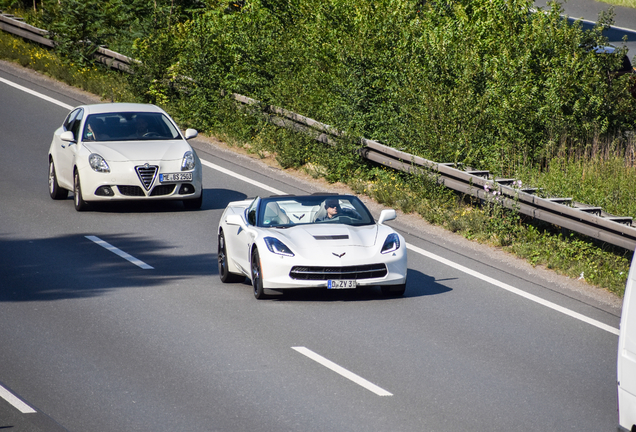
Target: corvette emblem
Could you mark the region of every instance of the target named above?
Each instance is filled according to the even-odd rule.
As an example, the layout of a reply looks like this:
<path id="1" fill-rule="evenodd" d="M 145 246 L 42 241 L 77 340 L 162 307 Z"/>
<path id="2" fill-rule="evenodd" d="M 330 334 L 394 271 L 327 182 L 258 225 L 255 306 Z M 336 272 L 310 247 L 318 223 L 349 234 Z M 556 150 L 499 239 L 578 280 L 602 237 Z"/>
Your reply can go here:
<path id="1" fill-rule="evenodd" d="M 346 252 L 341 254 L 332 253 L 333 255 L 338 257 L 341 258 L 343 257 L 341 256 L 344 256 Z"/>
<path id="2" fill-rule="evenodd" d="M 297 218 L 299 220 L 300 220 L 306 215 L 304 214 L 300 215 L 302 216 L 298 216 L 294 214 L 292 215 Z"/>

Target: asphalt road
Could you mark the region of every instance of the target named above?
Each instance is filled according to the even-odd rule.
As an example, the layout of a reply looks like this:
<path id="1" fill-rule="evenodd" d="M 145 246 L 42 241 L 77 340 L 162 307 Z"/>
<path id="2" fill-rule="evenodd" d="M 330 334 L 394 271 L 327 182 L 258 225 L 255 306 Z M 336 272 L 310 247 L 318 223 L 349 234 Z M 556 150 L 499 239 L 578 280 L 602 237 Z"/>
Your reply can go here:
<path id="1" fill-rule="evenodd" d="M 201 211 L 184 211 L 179 203 L 103 206 L 81 214 L 73 209 L 72 200 L 52 201 L 47 192 L 47 152 L 53 130 L 62 122 L 68 110 L 0 81 L 0 430 L 23 431 L 321 431 L 614 431 L 617 425 L 615 372 L 619 309 L 502 259 L 486 248 L 473 248 L 434 229 L 419 228 L 396 221 L 390 224 L 403 233 L 410 246 L 408 284 L 405 298 L 384 299 L 376 289 L 362 293 L 310 291 L 263 301 L 254 300 L 249 284 L 220 284 L 216 264 L 216 226 L 228 201 L 269 193 L 255 182 L 289 193 L 310 193 L 323 188 L 195 139 L 200 158 L 227 169 L 232 175 L 206 167 L 204 171 L 204 199 Z M 87 98 L 0 62 L 0 77 L 73 106 L 89 100 Z M 94 235 L 154 268 L 145 270 L 86 238 Z M 344 376 L 305 355 L 302 346 L 367 381 Z M 367 382 L 386 392 L 381 397 Z"/>
<path id="2" fill-rule="evenodd" d="M 602 2 L 594 0 L 570 0 L 560 2 L 564 11 L 564 15 L 568 16 L 569 21 L 581 20 L 584 28 L 591 29 L 602 11 L 614 10 L 614 19 L 615 25 L 604 33 L 610 44 L 620 48 L 624 43 L 628 50 L 628 55 L 633 65 L 636 63 L 633 59 L 636 54 L 636 9 L 627 7 L 615 6 Z M 537 6 L 547 10 L 548 0 L 537 0 L 533 3 Z"/>

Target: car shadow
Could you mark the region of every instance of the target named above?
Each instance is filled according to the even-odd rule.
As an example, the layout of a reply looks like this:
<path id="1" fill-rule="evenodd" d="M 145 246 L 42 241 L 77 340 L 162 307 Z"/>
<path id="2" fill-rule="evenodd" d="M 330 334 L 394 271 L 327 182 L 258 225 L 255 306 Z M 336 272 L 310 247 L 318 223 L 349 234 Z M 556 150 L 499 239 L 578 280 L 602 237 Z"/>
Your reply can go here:
<path id="1" fill-rule="evenodd" d="M 86 212 L 113 213 L 160 213 L 181 212 L 185 211 L 184 207 L 181 200 L 141 200 L 137 201 L 126 201 L 98 202 L 90 203 Z M 247 195 L 233 190 L 212 188 L 203 190 L 203 201 L 201 209 L 197 210 L 187 210 L 191 211 L 217 210 L 226 208 L 227 204 L 233 201 L 240 201 L 246 199 Z M 69 201 L 73 200 L 72 194 L 69 194 Z"/>
<path id="2" fill-rule="evenodd" d="M 0 236 L 0 285 L 0 302 L 26 302 L 99 297 L 118 289 L 130 289 L 163 286 L 199 277 L 218 277 L 218 270 L 216 253 L 174 254 L 174 244 L 132 235 L 110 235 L 99 238 L 153 267 L 153 269 L 143 269 L 115 254 L 85 237 L 86 233 L 38 239 L 12 239 L 7 236 Z"/>
<path id="3" fill-rule="evenodd" d="M 322 288 L 284 290 L 279 292 L 274 290 L 266 290 L 270 300 L 283 301 L 366 301 L 389 300 L 402 300 L 410 298 L 443 294 L 452 291 L 452 289 L 439 283 L 433 278 L 417 270 L 412 269 L 408 269 L 407 276 L 407 286 L 404 296 L 400 297 L 383 296 L 379 287 L 364 287 L 354 290 L 329 290 Z M 251 284 L 247 278 L 243 284 L 247 285 Z"/>

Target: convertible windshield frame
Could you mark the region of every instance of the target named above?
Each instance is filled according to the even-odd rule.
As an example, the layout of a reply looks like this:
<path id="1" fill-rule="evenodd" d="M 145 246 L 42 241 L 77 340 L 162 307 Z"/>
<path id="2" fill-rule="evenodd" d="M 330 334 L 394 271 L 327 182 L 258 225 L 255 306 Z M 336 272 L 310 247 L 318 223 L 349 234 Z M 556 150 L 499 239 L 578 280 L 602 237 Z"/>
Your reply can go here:
<path id="1" fill-rule="evenodd" d="M 149 140 L 156 141 L 181 139 L 182 137 L 180 132 L 169 118 L 164 114 L 160 112 L 110 112 L 108 113 L 96 113 L 88 115 L 85 120 L 82 132 L 82 140 L 93 142 L 124 141 L 144 141 Z"/>
<path id="2" fill-rule="evenodd" d="M 342 224 L 356 226 L 375 225 L 375 220 L 367 208 L 360 199 L 352 195 L 321 195 L 293 196 L 274 196 L 260 199 L 257 215 L 256 226 L 263 228 L 275 228 L 282 229 L 302 225 L 327 224 Z M 326 204 L 332 205 L 336 204 L 339 213 L 329 218 Z"/>

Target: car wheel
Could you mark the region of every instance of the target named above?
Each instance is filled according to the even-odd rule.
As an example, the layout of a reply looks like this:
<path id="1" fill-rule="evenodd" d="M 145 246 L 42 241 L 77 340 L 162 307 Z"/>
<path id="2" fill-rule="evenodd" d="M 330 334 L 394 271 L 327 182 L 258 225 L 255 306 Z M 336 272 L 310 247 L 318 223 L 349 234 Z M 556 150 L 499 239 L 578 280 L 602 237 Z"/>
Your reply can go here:
<path id="1" fill-rule="evenodd" d="M 203 199 L 203 193 L 201 193 L 200 197 L 193 199 L 183 200 L 183 204 L 185 208 L 189 210 L 193 210 L 200 209 L 202 205 Z"/>
<path id="2" fill-rule="evenodd" d="M 262 276 L 262 272 L 259 254 L 257 248 L 252 252 L 251 267 L 251 275 L 252 283 L 254 290 L 254 295 L 256 299 L 261 299 L 265 298 Z"/>
<path id="3" fill-rule="evenodd" d="M 241 282 L 246 278 L 240 275 L 234 274 L 229 272 L 229 267 L 226 247 L 225 240 L 223 232 L 221 232 L 218 237 L 218 250 L 217 254 L 218 260 L 218 270 L 220 278 L 223 283 L 230 283 Z"/>
<path id="4" fill-rule="evenodd" d="M 84 211 L 89 206 L 84 200 L 82 194 L 80 182 L 79 173 L 75 170 L 74 177 L 74 206 L 77 211 Z"/>
<path id="5" fill-rule="evenodd" d="M 55 200 L 59 200 L 66 199 L 68 195 L 68 190 L 60 187 L 57 180 L 54 163 L 52 158 L 49 163 L 49 176 L 48 180 L 50 197 Z"/>
<path id="6" fill-rule="evenodd" d="M 406 287 L 406 283 L 398 285 L 390 285 L 382 286 L 381 289 L 383 295 L 389 297 L 400 297 L 404 295 Z"/>

